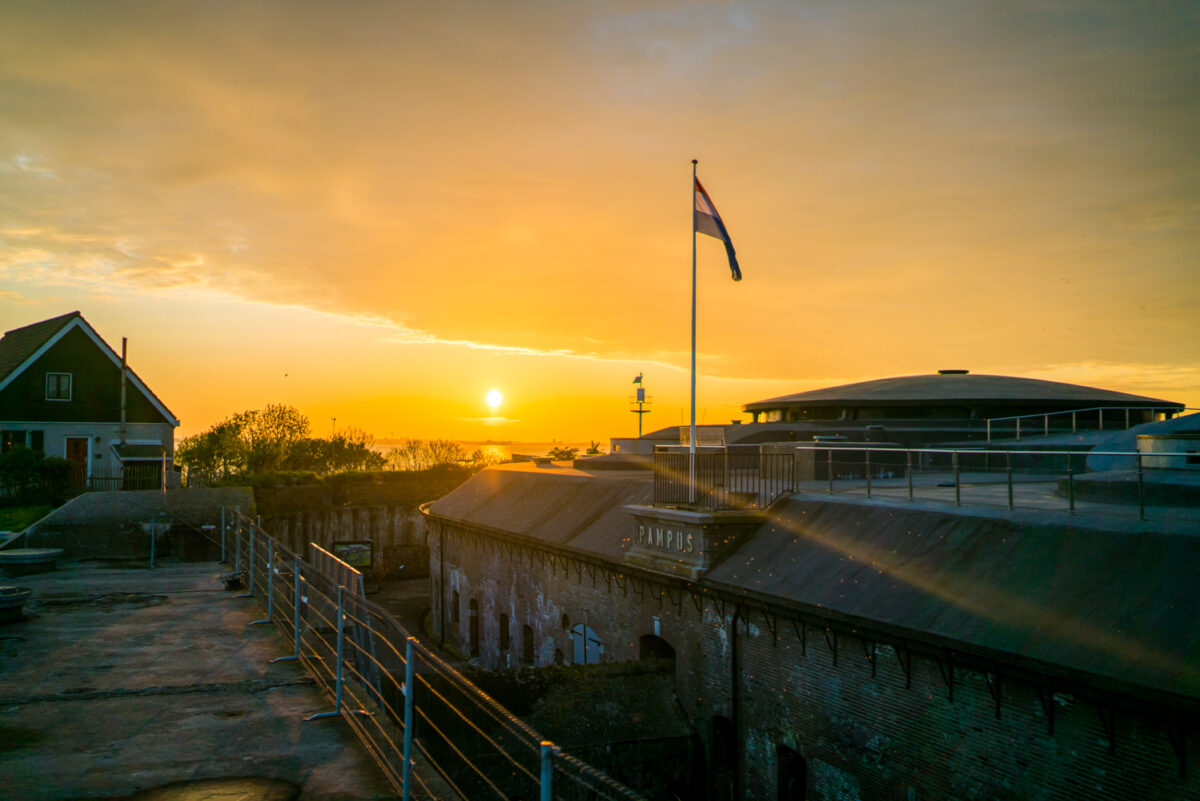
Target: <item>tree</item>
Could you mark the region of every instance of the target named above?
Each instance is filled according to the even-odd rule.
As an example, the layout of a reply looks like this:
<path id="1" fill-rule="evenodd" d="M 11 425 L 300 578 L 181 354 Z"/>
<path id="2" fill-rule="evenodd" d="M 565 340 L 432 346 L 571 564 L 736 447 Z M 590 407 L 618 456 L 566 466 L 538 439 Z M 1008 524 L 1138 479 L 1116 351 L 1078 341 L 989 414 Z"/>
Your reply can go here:
<path id="1" fill-rule="evenodd" d="M 390 451 L 387 456 L 387 463 L 390 469 L 409 471 L 422 470 L 442 464 L 465 464 L 471 461 L 463 448 L 456 443 L 448 440 L 433 440 L 427 441 L 411 439 Z"/>
<path id="2" fill-rule="evenodd" d="M 307 417 L 293 407 L 283 404 L 271 404 L 261 410 L 254 410 L 241 413 L 232 418 L 240 424 L 241 439 L 245 446 L 245 468 L 250 473 L 266 472 L 282 469 L 294 447 L 309 436 L 310 424 Z"/>
<path id="3" fill-rule="evenodd" d="M 549 455 L 552 460 L 557 461 L 570 461 L 575 459 L 578 454 L 578 449 L 561 446 L 556 446 L 550 450 Z"/>

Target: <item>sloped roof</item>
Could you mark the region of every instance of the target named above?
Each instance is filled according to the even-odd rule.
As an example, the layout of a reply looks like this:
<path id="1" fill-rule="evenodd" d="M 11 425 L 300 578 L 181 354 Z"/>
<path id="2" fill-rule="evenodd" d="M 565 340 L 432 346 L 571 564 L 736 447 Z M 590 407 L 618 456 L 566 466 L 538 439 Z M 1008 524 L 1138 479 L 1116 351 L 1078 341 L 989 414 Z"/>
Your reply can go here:
<path id="1" fill-rule="evenodd" d="M 1067 383 L 1008 376 L 962 373 L 948 373 L 884 378 L 808 391 L 745 404 L 744 411 L 751 411 L 790 406 L 828 406 L 838 404 L 888 405 L 945 404 L 963 402 L 1001 401 L 1011 403 L 1065 403 L 1081 408 L 1105 405 L 1156 405 L 1183 408 L 1183 404 L 1144 396 Z"/>
<path id="2" fill-rule="evenodd" d="M 70 313 L 7 331 L 0 340 L 0 382 L 4 382 L 40 349 L 45 345 L 61 330 L 74 319 L 82 317 L 78 310 Z"/>
<path id="3" fill-rule="evenodd" d="M 32 364 L 48 349 L 71 328 L 79 327 L 109 359 L 113 364 L 120 366 L 121 358 L 83 317 L 79 311 L 73 312 L 9 331 L 0 339 L 0 389 L 4 388 L 8 383 Z M 130 381 L 172 425 L 179 426 L 179 420 L 128 365 L 127 374 Z"/>

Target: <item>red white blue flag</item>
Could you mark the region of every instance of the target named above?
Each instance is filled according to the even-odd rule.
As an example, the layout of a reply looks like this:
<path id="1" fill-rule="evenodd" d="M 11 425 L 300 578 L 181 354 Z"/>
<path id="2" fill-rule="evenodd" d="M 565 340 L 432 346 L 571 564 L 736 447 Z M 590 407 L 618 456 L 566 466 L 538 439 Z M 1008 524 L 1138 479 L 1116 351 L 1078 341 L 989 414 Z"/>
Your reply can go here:
<path id="1" fill-rule="evenodd" d="M 694 232 L 708 235 L 721 240 L 724 244 L 728 257 L 733 280 L 740 281 L 742 277 L 730 236 L 714 205 L 697 178 L 694 189 Z"/>

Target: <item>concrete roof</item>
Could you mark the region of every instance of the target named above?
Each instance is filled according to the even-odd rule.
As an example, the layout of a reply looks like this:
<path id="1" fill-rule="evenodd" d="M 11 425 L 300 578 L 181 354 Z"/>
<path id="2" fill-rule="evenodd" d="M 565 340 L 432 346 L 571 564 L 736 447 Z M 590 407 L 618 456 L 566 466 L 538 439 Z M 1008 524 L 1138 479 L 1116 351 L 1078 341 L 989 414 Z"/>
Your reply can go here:
<path id="1" fill-rule="evenodd" d="M 914 509 L 864 500 L 798 496 L 784 502 L 756 533 L 700 580 L 735 592 L 744 591 L 870 623 L 928 641 L 957 642 L 1024 665 L 1034 659 L 1126 687 L 1130 686 L 1200 698 L 1200 603 L 1200 536 L 1153 531 L 1154 524 L 1077 518 L 1058 513 Z M 650 478 L 590 476 L 580 470 L 487 469 L 431 506 L 435 515 L 579 549 L 620 562 L 632 526 L 625 505 L 653 503 Z"/>
<path id="2" fill-rule="evenodd" d="M 432 504 L 430 510 L 434 515 L 525 536 L 620 560 L 633 525 L 623 506 L 630 504 L 650 504 L 653 498 L 653 483 L 647 471 L 625 472 L 609 471 L 593 474 L 567 467 L 560 463 L 556 468 L 538 468 L 529 464 L 505 465 L 484 470 L 447 495 Z"/>
<path id="3" fill-rule="evenodd" d="M 1183 407 L 1183 404 L 1142 396 L 1074 384 L 1016 377 L 978 374 L 934 374 L 885 378 L 813 390 L 745 404 L 744 411 L 752 411 L 789 406 L 827 406 L 851 403 L 862 405 L 948 404 L 962 402 L 999 401 L 1014 404 L 1024 402 L 1040 404 L 1061 403 L 1081 408 L 1106 405 L 1155 405 Z"/>
<path id="4" fill-rule="evenodd" d="M 749 540 L 707 575 L 709 580 L 1029 659 L 1038 660 L 1148 688 L 1200 698 L 1200 593 L 1194 578 L 1200 570 L 1200 537 L 1141 532 L 1096 530 L 1060 520 L 1043 524 L 1011 520 L 1002 515 L 938 512 L 826 499 L 793 498 Z"/>

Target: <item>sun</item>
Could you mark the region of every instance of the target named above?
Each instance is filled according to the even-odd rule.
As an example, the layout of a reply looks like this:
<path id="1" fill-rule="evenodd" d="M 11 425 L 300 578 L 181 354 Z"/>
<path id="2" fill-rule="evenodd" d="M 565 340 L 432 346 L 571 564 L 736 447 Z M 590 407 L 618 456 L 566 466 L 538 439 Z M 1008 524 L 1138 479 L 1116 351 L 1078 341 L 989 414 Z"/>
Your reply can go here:
<path id="1" fill-rule="evenodd" d="M 486 396 L 486 403 L 493 409 L 497 409 L 500 405 L 503 399 L 501 393 L 495 389 L 491 389 Z"/>

